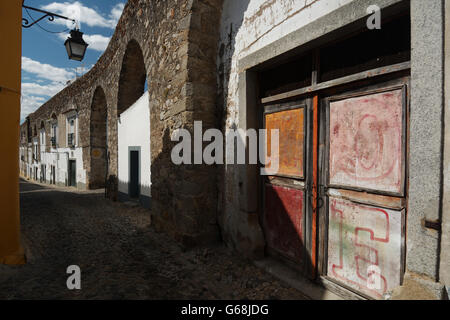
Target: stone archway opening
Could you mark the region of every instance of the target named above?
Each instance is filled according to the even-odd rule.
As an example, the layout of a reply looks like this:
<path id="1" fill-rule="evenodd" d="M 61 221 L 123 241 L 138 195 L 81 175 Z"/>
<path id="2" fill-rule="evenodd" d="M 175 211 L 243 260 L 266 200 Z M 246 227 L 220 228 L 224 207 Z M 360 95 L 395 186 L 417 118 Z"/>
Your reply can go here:
<path id="1" fill-rule="evenodd" d="M 150 138 L 150 118 L 149 99 L 146 80 L 147 79 L 145 63 L 142 51 L 140 46 L 136 40 L 131 40 L 128 44 L 123 59 L 119 82 L 118 93 L 117 116 L 117 155 L 118 199 L 123 201 L 136 200 L 140 202 L 144 207 L 150 207 L 151 163 Z"/>
<path id="2" fill-rule="evenodd" d="M 126 110 L 143 95 L 146 85 L 146 69 L 143 54 L 140 46 L 136 40 L 131 40 L 128 44 L 123 59 L 119 82 L 117 112 L 118 116 Z"/>
<path id="3" fill-rule="evenodd" d="M 107 154 L 108 154 L 107 141 L 107 106 L 106 97 L 103 88 L 99 86 L 96 89 L 93 96 L 91 107 L 90 130 L 90 157 L 91 161 L 90 165 L 89 182 L 89 189 L 97 189 L 105 187 L 106 183 L 108 167 Z"/>

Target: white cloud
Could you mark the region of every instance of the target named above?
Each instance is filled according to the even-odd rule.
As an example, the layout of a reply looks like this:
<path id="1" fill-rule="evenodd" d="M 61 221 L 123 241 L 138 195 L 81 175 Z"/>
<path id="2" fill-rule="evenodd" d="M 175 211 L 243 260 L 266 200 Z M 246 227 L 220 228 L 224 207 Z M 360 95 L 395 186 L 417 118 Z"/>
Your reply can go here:
<path id="1" fill-rule="evenodd" d="M 54 95 L 60 91 L 64 88 L 64 85 L 59 83 L 52 83 L 48 85 L 42 85 L 35 83 L 22 83 L 22 94 L 27 96 L 32 95 L 48 96 L 50 97 Z"/>
<path id="2" fill-rule="evenodd" d="M 22 70 L 28 72 L 32 73 L 41 78 L 49 80 L 55 82 L 61 82 L 65 83 L 69 80 L 75 77 L 75 73 L 66 69 L 62 68 L 55 67 L 51 65 L 39 62 L 31 59 L 27 57 L 22 57 Z"/>
<path id="3" fill-rule="evenodd" d="M 84 34 L 83 37 L 84 41 L 89 44 L 88 49 L 92 49 L 93 50 L 102 52 L 105 51 L 109 43 L 110 39 L 109 37 L 106 37 L 102 35 L 96 34 L 92 35 L 88 35 Z M 69 34 L 64 34 L 64 33 L 58 35 L 61 40 L 66 40 L 69 36 Z"/>
<path id="4" fill-rule="evenodd" d="M 22 70 L 30 73 L 34 75 L 34 77 L 23 76 L 26 81 L 22 83 L 21 98 L 21 120 L 41 106 L 49 97 L 53 96 L 63 89 L 66 85 L 67 81 L 71 80 L 76 77 L 76 72 L 72 69 L 59 68 L 54 66 L 36 61 L 27 57 L 22 57 Z"/>
<path id="5" fill-rule="evenodd" d="M 26 82 L 22 83 L 21 98 L 21 121 L 23 121 L 27 115 L 37 110 L 49 97 L 53 96 L 60 91 L 66 86 L 62 84 L 54 82 L 46 85 L 42 85 L 35 83 L 30 83 Z"/>
<path id="6" fill-rule="evenodd" d="M 30 96 L 22 94 L 21 99 L 21 122 L 31 113 L 32 113 L 45 102 L 45 98 L 36 96 Z"/>
<path id="7" fill-rule="evenodd" d="M 114 29 L 123 10 L 125 4 L 121 3 L 114 6 L 110 13 L 106 18 L 95 10 L 83 5 L 79 0 L 72 3 L 66 2 L 61 3 L 59 2 L 54 2 L 42 7 L 45 10 L 54 12 L 67 17 L 75 19 L 77 21 L 80 28 L 82 23 L 86 23 L 89 27 L 102 27 Z M 61 19 L 55 19 L 56 23 L 67 25 L 69 28 L 72 27 L 72 22 Z"/>
<path id="8" fill-rule="evenodd" d="M 86 35 L 85 34 L 84 39 L 89 45 L 88 49 L 89 48 L 93 50 L 100 51 L 105 51 L 109 43 L 110 39 L 111 38 L 100 35 L 96 34 L 95 34 L 93 35 Z"/>
<path id="9" fill-rule="evenodd" d="M 110 21 L 114 24 L 114 28 L 117 25 L 118 21 L 119 20 L 124 8 L 125 4 L 123 3 L 119 3 L 115 5 L 111 11 L 110 16 Z"/>

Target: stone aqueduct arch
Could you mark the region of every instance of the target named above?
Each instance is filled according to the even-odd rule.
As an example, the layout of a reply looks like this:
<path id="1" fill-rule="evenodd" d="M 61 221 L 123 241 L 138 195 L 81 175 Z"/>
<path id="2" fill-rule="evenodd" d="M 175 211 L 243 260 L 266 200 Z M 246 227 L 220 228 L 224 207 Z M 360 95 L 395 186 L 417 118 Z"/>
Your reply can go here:
<path id="1" fill-rule="evenodd" d="M 89 186 L 90 189 L 104 188 L 107 175 L 107 117 L 108 112 L 107 107 L 106 97 L 102 87 L 98 86 L 95 90 L 92 102 L 90 120 L 90 155 Z"/>
<path id="2" fill-rule="evenodd" d="M 120 73 L 117 103 L 117 110 L 118 116 L 129 107 L 144 93 L 144 89 L 146 78 L 146 68 L 141 48 L 139 44 L 136 40 L 132 39 L 129 42 L 126 47 L 125 53 L 123 57 L 122 65 Z"/>
<path id="3" fill-rule="evenodd" d="M 107 49 L 90 71 L 53 97 L 29 117 L 31 125 L 50 119 L 53 112 L 59 116 L 71 108 L 77 110 L 79 121 L 79 144 L 83 151 L 83 160 L 87 178 L 86 184 L 88 188 L 102 187 L 101 176 L 107 171 L 109 176 L 117 176 L 117 117 L 144 92 L 145 79 L 149 79 L 148 84 L 150 111 L 151 139 L 152 215 L 156 227 L 169 233 L 186 244 L 193 244 L 207 239 L 218 238 L 218 229 L 216 221 L 217 199 L 215 168 L 204 166 L 174 166 L 169 156 L 174 143 L 170 139 L 171 132 L 179 127 L 193 131 L 193 121 L 202 120 L 205 128 L 216 126 L 216 61 L 222 0 L 163 1 L 129 0 L 126 5 Z M 106 154 L 101 154 L 106 148 L 109 154 L 108 169 L 104 163 Z M 46 126 L 46 136 L 50 137 L 50 126 Z"/>
<path id="4" fill-rule="evenodd" d="M 117 105 L 116 112 L 118 117 L 136 102 L 144 93 L 147 75 L 145 62 L 141 46 L 135 39 L 131 39 L 126 46 L 121 65 L 118 87 Z M 118 154 L 118 142 L 113 147 L 116 154 Z M 118 162 L 116 162 L 116 172 L 118 172 Z M 118 139 L 117 131 L 114 137 Z"/>

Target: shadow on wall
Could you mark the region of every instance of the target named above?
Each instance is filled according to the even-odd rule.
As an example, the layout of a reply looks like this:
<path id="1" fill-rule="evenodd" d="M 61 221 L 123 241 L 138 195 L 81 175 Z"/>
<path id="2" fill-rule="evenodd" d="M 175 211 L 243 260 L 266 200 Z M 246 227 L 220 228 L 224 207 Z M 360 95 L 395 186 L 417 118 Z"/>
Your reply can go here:
<path id="1" fill-rule="evenodd" d="M 139 199 L 148 206 L 151 206 L 152 212 L 158 229 L 164 229 L 170 233 L 176 229 L 172 227 L 180 224 L 183 219 L 184 213 L 177 199 L 178 190 L 176 190 L 176 180 L 179 181 L 183 179 L 183 173 L 186 169 L 184 165 L 178 166 L 172 163 L 171 156 L 172 148 L 179 142 L 172 142 L 170 138 L 170 133 L 168 127 L 163 132 L 162 137 L 158 137 L 162 143 L 162 147 L 155 159 L 151 158 L 151 174 L 152 182 L 151 186 L 140 186 L 141 194 L 151 195 L 147 198 Z M 130 200 L 129 195 L 118 190 L 129 190 L 129 186 L 128 182 L 120 181 L 116 175 L 109 175 L 106 185 L 106 197 L 113 201 L 126 201 Z M 188 233 L 194 232 L 198 228 L 191 225 L 192 230 L 189 229 L 189 225 L 184 224 L 182 231 Z M 156 142 L 152 136 L 150 141 Z M 190 206 L 186 206 L 187 212 Z M 171 214 L 176 210 L 177 214 Z"/>
<path id="2" fill-rule="evenodd" d="M 266 255 L 271 255 L 282 259 L 299 271 L 307 278 L 312 279 L 316 276 L 311 256 L 305 245 L 305 237 L 307 233 L 305 231 L 305 212 L 304 207 L 312 207 L 310 197 L 306 196 L 305 192 L 301 190 L 266 184 L 265 191 L 266 196 L 264 202 L 265 209 L 264 216 L 265 226 L 263 227 L 266 239 Z"/>
<path id="3" fill-rule="evenodd" d="M 316 277 L 311 255 L 305 244 L 304 236 L 309 233 L 305 232 L 304 215 L 302 210 L 292 205 L 290 198 L 273 190 L 269 192 L 270 197 L 262 200 L 264 177 L 259 176 L 259 165 L 247 165 L 225 164 L 218 171 L 218 187 L 219 191 L 217 220 L 221 230 L 223 240 L 226 244 L 242 254 L 258 257 L 270 255 L 282 260 L 294 268 L 307 279 L 312 279 Z M 235 67 L 237 50 L 236 36 L 244 22 L 245 15 L 251 0 L 244 0 L 238 1 L 224 0 L 224 10 L 232 14 L 233 18 L 223 15 L 221 28 L 222 32 L 218 52 L 218 79 L 217 113 L 220 120 L 219 126 L 224 134 L 227 129 L 235 130 L 240 127 L 237 117 L 233 118 L 232 114 L 237 114 L 238 110 L 233 110 L 238 107 L 233 101 L 229 101 L 231 95 L 238 89 L 236 85 L 238 80 L 232 72 Z M 259 129 L 258 125 L 250 115 L 246 123 L 242 123 L 244 127 Z M 309 201 L 309 197 L 302 193 L 302 205 L 313 206 Z M 226 143 L 224 143 L 224 154 L 226 155 Z M 253 199 L 257 206 L 253 209 Z M 301 229 L 298 220 L 301 219 Z M 236 154 L 236 143 L 234 149 Z"/>
<path id="4" fill-rule="evenodd" d="M 177 225 L 177 219 L 173 213 L 176 208 L 176 196 L 179 192 L 179 190 L 174 190 L 175 180 L 183 179 L 182 170 L 183 165 L 178 166 L 173 163 L 171 157 L 171 152 L 173 148 L 178 142 L 171 141 L 169 128 L 165 128 L 162 134 L 161 140 L 162 144 L 160 151 L 156 157 L 151 159 L 151 182 L 152 216 L 152 221 L 156 221 L 156 229 L 164 229 L 170 233 L 170 231 L 166 228 L 171 225 L 170 229 Z M 183 212 L 177 212 L 177 216 L 183 217 Z M 150 141 L 154 141 L 152 136 Z"/>
<path id="5" fill-rule="evenodd" d="M 243 23 L 245 13 L 251 0 L 242 0 L 238 1 L 228 0 L 224 0 L 224 10 L 235 13 L 236 18 L 231 21 L 224 21 L 224 17 L 222 14 L 221 29 L 227 29 L 227 36 L 221 35 L 218 51 L 218 61 L 217 79 L 218 83 L 217 110 L 218 128 L 224 133 L 227 128 L 227 119 L 229 115 L 228 105 L 229 83 L 234 79 L 230 79 L 233 57 L 235 53 L 236 35 Z M 235 181 L 239 172 L 239 165 L 223 165 L 217 170 L 218 178 L 218 194 L 217 217 L 223 239 L 227 245 L 235 246 L 234 242 L 230 234 L 234 231 L 229 229 L 231 225 L 240 223 L 237 221 L 233 223 L 230 220 L 239 220 L 239 217 L 228 216 L 230 211 L 237 212 L 231 208 L 227 209 L 230 204 L 230 194 L 235 187 Z M 229 129 L 237 129 L 237 125 L 233 124 Z M 226 155 L 226 143 L 222 154 Z M 239 204 L 239 199 L 235 199 L 234 202 Z"/>
<path id="6" fill-rule="evenodd" d="M 105 182 L 107 171 L 107 107 L 106 97 L 102 87 L 98 86 L 94 93 L 91 106 L 90 129 L 90 166 L 89 171 L 89 189 L 99 189 L 105 187 Z"/>
<path id="7" fill-rule="evenodd" d="M 191 247 L 203 243 L 209 243 L 220 241 L 219 230 L 215 213 L 216 203 L 210 193 L 215 191 L 204 187 L 211 178 L 212 173 L 207 171 L 206 165 L 200 165 L 188 164 L 176 165 L 172 162 L 171 155 L 172 149 L 179 142 L 170 140 L 170 128 L 165 128 L 160 138 L 162 142 L 161 150 L 156 158 L 152 158 L 151 167 L 152 184 L 151 189 L 152 211 L 152 222 L 157 230 L 166 232 L 171 235 L 184 246 Z M 182 127 L 193 133 L 190 121 Z M 210 211 L 204 208 L 213 208 Z"/>
<path id="8" fill-rule="evenodd" d="M 109 176 L 106 182 L 105 195 L 105 197 L 113 201 L 117 201 L 118 199 L 118 180 L 116 175 L 109 175 Z"/>

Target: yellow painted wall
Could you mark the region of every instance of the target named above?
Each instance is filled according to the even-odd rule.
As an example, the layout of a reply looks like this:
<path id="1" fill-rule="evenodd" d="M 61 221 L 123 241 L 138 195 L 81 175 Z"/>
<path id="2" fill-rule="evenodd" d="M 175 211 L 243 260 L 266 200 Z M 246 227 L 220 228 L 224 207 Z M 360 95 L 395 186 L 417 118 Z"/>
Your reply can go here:
<path id="1" fill-rule="evenodd" d="M 21 38 L 22 0 L 0 0 L 0 41 L 1 45 L 0 54 L 0 263 L 13 264 L 24 264 L 25 259 L 20 239 L 19 185 L 19 165 L 18 158 L 20 114 L 21 63 Z"/>

